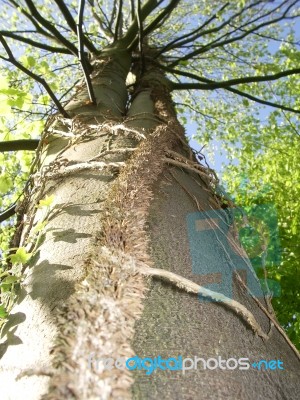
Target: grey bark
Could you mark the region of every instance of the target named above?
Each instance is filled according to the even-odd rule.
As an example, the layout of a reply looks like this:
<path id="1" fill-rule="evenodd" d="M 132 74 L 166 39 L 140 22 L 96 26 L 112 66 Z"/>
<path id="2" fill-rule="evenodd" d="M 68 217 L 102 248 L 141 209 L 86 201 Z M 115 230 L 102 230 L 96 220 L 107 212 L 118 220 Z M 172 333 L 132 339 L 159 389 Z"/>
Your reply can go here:
<path id="1" fill-rule="evenodd" d="M 185 358 L 197 356 L 205 359 L 222 357 L 223 360 L 245 357 L 254 363 L 262 359 L 283 361 L 284 370 L 258 370 L 254 368 L 247 370 L 222 370 L 218 368 L 214 370 L 204 369 L 200 362 L 197 370 L 186 371 L 184 376 L 181 371 L 158 371 L 146 377 L 145 370 L 133 371 L 135 379 L 133 394 L 133 399 L 208 399 L 212 400 L 231 399 L 282 399 L 297 400 L 300 384 L 299 360 L 274 326 L 268 341 L 258 338 L 242 319 L 217 303 L 200 301 L 197 297 L 175 288 L 167 282 L 153 280 L 150 284 L 150 293 L 146 300 L 143 315 L 136 325 L 133 347 L 138 357 L 156 357 L 160 355 L 165 359 L 181 355 Z M 218 281 L 217 277 L 194 274 L 192 270 L 189 238 L 188 237 L 186 217 L 189 213 L 198 212 L 195 204 L 168 172 L 157 181 L 154 199 L 149 216 L 149 230 L 151 237 L 151 255 L 156 265 L 186 277 L 201 285 Z M 234 299 L 242 303 L 253 313 L 265 332 L 269 332 L 270 322 L 249 295 L 235 281 L 234 288 Z M 196 196 L 201 206 L 206 210 L 210 209 L 208 200 L 210 195 L 191 179 L 191 174 L 171 168 L 178 180 Z M 224 254 L 220 264 L 225 273 L 232 268 Z M 217 252 L 220 244 L 214 240 L 211 244 L 212 251 Z M 203 263 L 206 258 L 203 253 Z"/>

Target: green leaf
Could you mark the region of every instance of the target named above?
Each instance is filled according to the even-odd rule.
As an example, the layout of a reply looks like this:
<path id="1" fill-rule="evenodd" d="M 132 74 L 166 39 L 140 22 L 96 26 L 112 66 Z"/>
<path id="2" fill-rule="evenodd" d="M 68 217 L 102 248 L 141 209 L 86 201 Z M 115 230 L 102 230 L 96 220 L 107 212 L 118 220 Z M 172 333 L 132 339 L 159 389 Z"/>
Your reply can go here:
<path id="1" fill-rule="evenodd" d="M 39 103 L 40 103 L 44 105 L 49 105 L 50 101 L 50 99 L 49 95 L 41 95 L 40 97 L 39 95 L 38 102 Z"/>
<path id="2" fill-rule="evenodd" d="M 48 222 L 47 220 L 43 221 L 38 222 L 36 226 L 34 227 L 33 232 L 33 233 L 37 233 L 38 232 L 43 231 L 43 229 L 44 229 Z"/>
<path id="3" fill-rule="evenodd" d="M 33 67 L 34 65 L 35 67 L 36 62 L 35 58 L 31 56 L 25 56 L 25 55 L 20 57 L 20 60 L 24 67 L 29 68 Z"/>
<path id="4" fill-rule="evenodd" d="M 45 61 L 41 61 L 43 62 L 39 63 L 38 68 L 40 72 L 40 73 L 45 74 L 49 73 L 49 64 Z"/>
<path id="5" fill-rule="evenodd" d="M 25 248 L 23 247 L 18 248 L 18 249 L 15 254 L 10 256 L 11 262 L 14 264 L 25 264 L 30 258 L 32 254 L 33 253 L 27 253 Z"/>
<path id="6" fill-rule="evenodd" d="M 6 175 L 1 175 L 0 178 L 0 193 L 5 194 L 9 190 L 12 185 L 12 181 L 10 177 Z"/>
<path id="7" fill-rule="evenodd" d="M 51 205 L 53 203 L 55 196 L 53 195 L 50 196 L 46 195 L 46 197 L 44 199 L 40 200 L 39 205 L 36 207 L 40 208 L 47 207 Z"/>
<path id="8" fill-rule="evenodd" d="M 188 66 L 189 62 L 190 61 L 185 60 L 181 60 L 179 63 L 179 65 L 186 66 Z"/>
<path id="9" fill-rule="evenodd" d="M 4 278 L 2 282 L 6 284 L 11 284 L 19 281 L 20 279 L 20 278 L 13 275 L 9 275 L 11 276 L 6 276 L 8 277 Z"/>
<path id="10" fill-rule="evenodd" d="M 4 306 L 2 305 L 0 305 L 0 317 L 1 319 L 5 319 L 8 315 L 8 314 Z"/>
<path id="11" fill-rule="evenodd" d="M 1 293 L 10 292 L 11 292 L 12 288 L 12 285 L 11 284 L 7 284 L 3 283 L 0 285 L 1 289 Z"/>
<path id="12" fill-rule="evenodd" d="M 2 116 L 6 117 L 11 114 L 11 107 L 8 103 L 8 97 L 5 95 L 0 93 L 0 117 Z"/>
<path id="13" fill-rule="evenodd" d="M 9 83 L 6 77 L 4 76 L 0 76 L 0 91 L 4 90 L 2 89 L 7 89 L 9 87 Z"/>
<path id="14" fill-rule="evenodd" d="M 26 93 L 14 88 L 2 88 L 4 89 L 0 89 L 0 92 L 7 95 L 26 95 Z"/>

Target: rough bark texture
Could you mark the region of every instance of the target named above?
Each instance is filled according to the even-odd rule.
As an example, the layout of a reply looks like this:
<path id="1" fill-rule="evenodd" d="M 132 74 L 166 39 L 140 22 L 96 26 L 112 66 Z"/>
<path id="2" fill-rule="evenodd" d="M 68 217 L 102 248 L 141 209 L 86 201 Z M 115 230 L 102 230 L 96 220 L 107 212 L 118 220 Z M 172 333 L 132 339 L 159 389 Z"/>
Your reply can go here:
<path id="1" fill-rule="evenodd" d="M 240 399 L 297 399 L 300 385 L 299 380 L 299 360 L 278 332 L 273 326 L 269 340 L 265 341 L 255 336 L 252 330 L 236 314 L 217 303 L 200 301 L 197 297 L 175 288 L 168 283 L 154 280 L 151 284 L 144 306 L 142 317 L 136 324 L 133 348 L 136 354 L 141 358 L 161 355 L 164 359 L 181 355 L 185 358 L 197 356 L 205 359 L 222 357 L 224 359 L 246 357 L 253 361 L 279 359 L 284 363 L 285 371 L 231 370 L 204 370 L 200 362 L 198 370 L 186 371 L 184 376 L 181 371 L 158 371 L 146 377 L 145 370 L 133 371 L 135 380 L 133 387 L 133 399 L 140 399 Z M 170 173 L 166 171 L 156 184 L 148 221 L 151 240 L 151 257 L 157 267 L 167 269 L 201 284 L 217 281 L 216 277 L 200 276 L 192 272 L 192 267 L 186 217 L 189 213 L 197 211 L 196 205 Z M 175 169 L 171 170 L 181 184 L 197 197 L 199 203 L 204 210 L 210 209 L 209 194 L 194 181 L 189 173 Z M 234 289 L 234 298 L 243 304 L 253 313 L 265 332 L 270 330 L 270 322 L 253 300 L 236 281 Z M 224 254 L 222 265 L 223 270 L 232 269 Z M 215 252 L 220 244 L 215 241 L 211 245 Z"/>
<path id="2" fill-rule="evenodd" d="M 146 265 L 169 270 L 200 284 L 207 283 L 192 271 L 186 217 L 189 213 L 222 207 L 213 190 L 211 170 L 202 167 L 197 170 L 194 157 L 185 143 L 184 133 L 176 118 L 166 80 L 160 72 L 149 66 L 142 78 L 135 83 L 129 107 L 125 81 L 132 62 L 126 52 L 116 51 L 96 61 L 93 77 L 97 106 L 86 104 L 87 94 L 83 88 L 66 108 L 72 115 L 72 121 L 54 117 L 45 131 L 39 157 L 40 175 L 36 174 L 29 196 L 23 207 L 27 219 L 22 233 L 20 245 L 35 246 L 36 253 L 26 269 L 26 277 L 19 300 L 4 331 L 8 336 L 1 349 L 1 395 L 6 399 L 149 399 L 163 398 L 168 399 L 247 399 L 258 398 L 296 399 L 299 391 L 299 360 L 274 326 L 268 342 L 256 337 L 244 320 L 221 304 L 203 302 L 172 284 L 155 279 L 151 281 L 143 276 L 140 269 Z M 88 357 L 93 352 L 99 357 L 131 357 L 134 353 L 141 357 L 201 356 L 207 358 L 219 355 L 223 358 L 282 359 L 285 371 L 190 371 L 184 376 L 181 372 L 159 371 L 146 378 L 145 371 L 130 372 L 116 369 L 107 372 L 103 367 L 88 366 Z M 270 321 L 240 284 L 235 284 L 235 298 L 251 311 L 265 333 L 270 329 Z M 48 222 L 38 244 L 27 243 L 35 226 L 42 219 L 44 210 L 34 207 L 47 195 L 55 194 L 55 199 L 46 217 Z M 169 150 L 179 153 L 187 168 L 180 168 L 165 162 Z M 224 255 L 220 260 L 224 273 L 233 272 L 234 268 Z M 217 250 L 219 243 L 213 239 L 210 248 Z"/>

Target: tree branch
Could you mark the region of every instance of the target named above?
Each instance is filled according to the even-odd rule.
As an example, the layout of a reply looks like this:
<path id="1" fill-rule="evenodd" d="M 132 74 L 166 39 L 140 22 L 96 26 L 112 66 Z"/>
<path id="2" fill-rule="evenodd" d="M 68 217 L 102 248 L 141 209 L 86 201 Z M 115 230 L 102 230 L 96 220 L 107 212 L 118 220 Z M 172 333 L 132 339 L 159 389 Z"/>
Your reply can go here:
<path id="1" fill-rule="evenodd" d="M 59 111 L 65 118 L 69 118 L 68 114 L 64 109 L 59 101 L 46 81 L 38 75 L 34 73 L 25 67 L 15 59 L 13 54 L 6 41 L 2 35 L 0 33 L 0 41 L 2 44 L 8 56 L 8 58 L 7 58 L 0 56 L 0 58 L 11 63 L 27 75 L 35 80 L 35 81 L 40 83 L 45 89 L 55 104 Z"/>
<path id="2" fill-rule="evenodd" d="M 138 26 L 137 17 L 135 17 L 133 22 L 132 22 L 123 38 L 119 41 L 121 46 L 122 45 L 128 48 L 128 51 L 129 50 L 133 49 L 136 45 L 136 41 L 138 37 Z M 154 9 L 158 7 L 162 0 L 147 0 L 143 6 L 141 8 L 141 14 L 140 12 L 141 21 L 143 22 L 146 18 Z"/>
<path id="3" fill-rule="evenodd" d="M 225 88 L 225 90 L 227 90 L 233 93 L 237 94 L 241 96 L 249 99 L 255 102 L 265 105 L 287 111 L 295 113 L 300 114 L 300 110 L 298 110 L 279 104 L 264 100 L 251 95 L 247 93 L 241 91 L 234 88 Z"/>
<path id="4" fill-rule="evenodd" d="M 77 28 L 76 23 L 72 15 L 63 0 L 55 0 L 55 2 L 61 11 L 68 25 L 72 30 L 76 35 L 77 33 Z M 84 44 L 89 51 L 93 53 L 98 51 L 97 50 L 91 42 L 83 35 L 82 34 L 82 39 Z"/>
<path id="5" fill-rule="evenodd" d="M 245 7 L 240 11 L 229 18 L 222 24 L 214 28 L 212 28 L 202 32 L 201 33 L 198 37 L 201 37 L 210 34 L 218 32 L 226 26 L 228 25 L 231 26 L 231 22 L 237 17 L 241 16 L 244 12 L 256 6 L 257 5 L 262 4 L 260 0 L 256 2 L 249 5 L 249 6 Z M 277 10 L 277 9 L 281 7 L 281 5 L 279 5 L 274 8 L 266 13 L 257 17 L 249 20 L 244 24 L 241 26 L 244 27 L 254 23 L 261 19 L 266 17 Z M 209 44 L 209 45 L 218 41 L 227 36 L 229 36 L 234 33 L 239 29 L 236 28 L 230 32 L 228 32 L 219 37 Z M 186 43 L 180 43 L 182 44 L 180 45 L 184 44 Z"/>
<path id="6" fill-rule="evenodd" d="M 29 13 L 17 3 L 13 0 L 8 0 L 15 8 L 20 10 L 21 13 L 26 16 L 26 17 L 33 25 L 36 29 L 37 32 L 43 35 L 52 39 L 55 39 L 50 33 L 43 29 L 30 13 Z"/>
<path id="7" fill-rule="evenodd" d="M 224 6 L 211 17 L 206 21 L 199 27 L 191 32 L 188 33 L 178 38 L 177 38 L 170 42 L 160 50 L 157 54 L 155 58 L 156 58 L 160 55 L 168 50 L 179 46 L 179 43 L 175 46 L 173 45 L 177 42 L 192 36 L 192 38 L 189 38 L 187 42 L 185 40 L 184 44 L 189 42 L 194 39 L 194 35 L 199 32 L 206 26 L 216 18 L 217 14 L 227 7 L 230 3 L 226 3 Z"/>
<path id="8" fill-rule="evenodd" d="M 143 29 L 143 23 L 141 19 L 141 2 L 142 1 L 138 0 L 137 9 L 137 18 L 139 31 L 138 35 L 139 43 L 139 47 L 141 66 L 141 74 L 143 74 L 145 69 L 145 63 L 143 51 L 143 38 L 144 34 Z"/>
<path id="9" fill-rule="evenodd" d="M 16 33 L 8 31 L 0 31 L 0 32 L 4 37 L 8 37 L 30 45 L 37 48 L 48 51 L 52 53 L 71 54 L 73 53 L 69 50 L 70 49 L 60 47 L 56 47 L 52 46 L 42 43 L 36 41 L 16 34 Z M 37 33 L 39 32 L 34 32 Z"/>
<path id="10" fill-rule="evenodd" d="M 0 215 L 0 223 L 8 219 L 14 215 L 15 213 L 16 215 L 16 204 L 14 204 L 8 208 L 3 212 Z"/>
<path id="11" fill-rule="evenodd" d="M 213 28 L 211 28 L 201 32 L 201 30 L 211 22 L 215 17 L 216 19 L 217 14 L 221 12 L 230 3 L 227 3 L 212 17 L 201 26 L 193 31 L 181 37 L 174 40 L 167 45 L 158 55 L 168 50 L 179 47 L 183 46 L 194 41 L 200 37 L 210 34 L 218 32 L 226 26 L 230 24 L 234 19 L 242 15 L 246 11 L 252 8 L 261 3 L 260 0 L 243 8 L 239 11 L 230 17 L 225 21 L 221 24 Z M 215 42 L 226 36 L 228 36 L 236 31 L 236 28 L 235 30 L 227 33 L 216 39 L 212 42 L 210 44 Z M 258 20 L 268 15 L 269 13 L 265 14 L 243 25 L 245 26 Z M 272 12 L 278 8 L 277 6 Z M 175 45 L 176 41 L 178 43 Z"/>
<path id="12" fill-rule="evenodd" d="M 0 152 L 15 151 L 25 150 L 29 150 L 31 151 L 36 150 L 37 147 L 40 141 L 39 139 L 20 139 L 22 140 L 18 140 L 2 141 L 0 143 Z"/>
<path id="13" fill-rule="evenodd" d="M 106 39 L 109 41 L 113 38 L 113 34 L 109 26 L 109 22 L 106 17 L 105 14 L 104 17 L 106 19 L 106 23 L 103 21 L 102 20 L 95 10 L 95 8 L 92 0 L 89 0 L 89 3 L 92 9 L 92 14 L 96 21 L 97 21 L 99 29 L 101 33 L 104 37 Z M 102 14 L 104 14 L 101 8 L 99 5 L 99 8 Z"/>
<path id="14" fill-rule="evenodd" d="M 176 7 L 180 1 L 181 0 L 171 0 L 170 2 L 164 9 L 148 26 L 144 31 L 144 34 L 147 35 L 153 31 L 155 30 L 158 25 L 165 17 L 169 17 L 169 16 Z"/>
<path id="15" fill-rule="evenodd" d="M 50 32 L 54 35 L 56 39 L 60 42 L 67 48 L 71 51 L 71 53 L 77 56 L 77 50 L 75 46 L 69 41 L 47 20 L 43 17 L 42 16 L 37 9 L 32 1 L 33 0 L 25 0 L 26 3 L 33 17 L 40 23 Z"/>
<path id="16" fill-rule="evenodd" d="M 134 19 L 135 15 L 135 7 L 134 0 L 130 0 L 130 5 L 131 19 L 131 23 Z"/>
<path id="17" fill-rule="evenodd" d="M 93 88 L 91 80 L 89 73 L 89 66 L 86 61 L 86 58 L 84 54 L 84 46 L 82 38 L 83 38 L 82 26 L 83 24 L 83 17 L 85 2 L 85 0 L 80 0 L 79 4 L 78 15 L 77 33 L 78 37 L 78 57 L 84 74 L 87 87 L 90 100 L 92 104 L 96 105 L 96 99 Z"/>
<path id="18" fill-rule="evenodd" d="M 237 85 L 247 83 L 264 82 L 277 80 L 284 77 L 292 75 L 300 74 L 300 68 L 283 71 L 279 73 L 271 75 L 257 76 L 253 76 L 233 79 L 225 81 L 212 81 L 212 80 L 200 77 L 194 74 L 188 73 L 167 67 L 166 70 L 173 73 L 190 77 L 202 82 L 208 82 L 206 83 L 179 83 L 173 82 L 173 88 L 178 89 L 180 85 L 184 85 L 186 89 L 196 89 L 209 90 L 221 88 L 226 88 Z M 198 87 L 194 87 L 195 84 Z"/>
<path id="19" fill-rule="evenodd" d="M 119 0 L 118 9 L 116 24 L 115 26 L 114 39 L 114 40 L 116 43 L 117 39 L 121 37 L 121 31 L 122 27 L 121 26 L 122 16 L 123 0 Z"/>
<path id="20" fill-rule="evenodd" d="M 263 27 L 268 26 L 280 21 L 285 18 L 290 9 L 299 1 L 295 0 L 284 12 L 280 17 L 273 19 L 269 21 L 266 21 L 256 26 L 240 35 L 221 41 L 219 41 L 222 37 L 227 36 L 231 34 L 237 30 L 236 28 L 233 32 L 228 33 L 213 41 L 209 43 L 190 53 L 189 53 L 170 64 L 170 67 L 173 67 L 177 65 L 182 61 L 190 60 L 192 58 L 197 55 L 202 54 L 214 48 L 223 46 L 234 42 L 240 40 Z"/>
<path id="21" fill-rule="evenodd" d="M 249 99 L 255 102 L 265 105 L 283 110 L 295 113 L 300 114 L 300 110 L 298 110 L 279 104 L 264 100 L 234 88 L 228 87 L 224 87 L 226 88 L 220 88 L 226 90 L 227 90 L 233 93 L 237 94 L 241 96 Z M 176 90 L 181 90 L 198 89 L 197 84 L 194 84 L 194 86 L 192 89 L 190 86 L 186 87 L 184 86 L 189 84 L 179 84 L 177 85 L 182 87 L 175 89 Z M 202 86 L 201 84 L 198 85 Z"/>
<path id="22" fill-rule="evenodd" d="M 182 75 L 191 78 L 196 79 L 201 82 L 206 82 L 206 84 L 200 83 L 178 83 L 170 81 L 170 84 L 173 90 L 185 90 L 196 89 L 205 90 L 224 89 L 256 102 L 276 108 L 295 113 L 300 113 L 300 111 L 280 104 L 275 103 L 258 98 L 252 95 L 231 87 L 227 82 L 236 82 L 233 84 L 250 83 L 249 79 L 253 78 L 258 80 L 253 80 L 250 82 L 261 81 L 268 81 L 278 79 L 281 77 L 287 76 L 293 74 L 300 73 L 300 69 L 297 69 L 285 71 L 277 74 L 271 75 L 270 74 L 269 79 L 263 79 L 269 76 L 262 77 L 248 77 L 222 82 L 215 82 L 209 79 L 200 77 L 195 74 L 187 72 L 180 71 L 159 64 L 161 68 L 171 73 Z M 249 81 L 243 81 L 244 79 Z"/>
<path id="23" fill-rule="evenodd" d="M 68 8 L 65 4 L 63 0 L 54 0 L 58 7 L 62 13 L 66 22 L 71 29 L 75 34 L 77 34 L 76 23 L 73 17 Z"/>
<path id="24" fill-rule="evenodd" d="M 108 18 L 101 8 L 98 1 L 98 3 L 99 7 L 103 15 L 107 22 L 109 28 L 112 30 L 112 26 L 116 16 L 117 10 L 117 5 L 116 5 L 118 0 L 113 0 L 112 12 L 111 13 L 110 20 L 108 20 Z"/>

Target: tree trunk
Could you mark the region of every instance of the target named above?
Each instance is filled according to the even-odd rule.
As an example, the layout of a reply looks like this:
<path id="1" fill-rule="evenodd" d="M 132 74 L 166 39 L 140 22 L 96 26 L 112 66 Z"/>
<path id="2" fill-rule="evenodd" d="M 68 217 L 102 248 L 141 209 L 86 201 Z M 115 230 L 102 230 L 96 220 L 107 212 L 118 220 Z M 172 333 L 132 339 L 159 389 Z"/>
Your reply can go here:
<path id="1" fill-rule="evenodd" d="M 183 129 L 177 121 L 166 79 L 162 73 L 149 64 L 142 76 L 137 71 L 136 81 L 126 86 L 125 82 L 132 65 L 130 57 L 125 51 L 105 51 L 95 62 L 92 80 L 98 105 L 89 104 L 86 88 L 82 86 L 66 108 L 72 119 L 64 119 L 57 114 L 48 121 L 38 150 L 37 169 L 31 180 L 31 186 L 19 210 L 23 218 L 16 235 L 17 244 L 35 252 L 24 272 L 25 276 L 16 305 L 4 330 L 7 337 L 1 347 L 1 399 L 155 399 L 159 398 L 170 399 L 296 399 L 299 391 L 299 359 L 277 327 L 273 327 L 268 338 L 262 339 L 262 331 L 268 334 L 271 324 L 269 318 L 239 280 L 235 278 L 233 286 L 234 299 L 243 304 L 253 315 L 261 330 L 255 335 L 253 322 L 249 324 L 248 317 L 222 302 L 205 301 L 187 290 L 186 284 L 179 288 L 173 275 L 165 280 L 155 277 L 151 281 L 146 277 L 154 274 L 154 268 L 170 271 L 202 286 L 221 277 L 208 273 L 207 264 L 212 253 L 217 253 L 221 276 L 234 276 L 235 268 L 217 235 L 205 236 L 207 250 L 195 261 L 193 250 L 193 223 L 214 208 L 217 218 L 228 218 L 229 213 L 214 189 L 214 176 L 209 169 L 195 164 L 196 159 L 186 143 Z M 230 359 L 249 358 L 252 363 L 261 359 L 283 361 L 284 370 L 203 369 L 183 371 L 157 371 L 148 376 L 143 369 L 131 372 L 127 369 L 104 370 L 102 363 L 91 362 L 91 353 L 95 359 L 128 357 L 194 357 Z M 40 201 L 54 194 L 53 204 L 42 208 Z M 240 250 L 247 275 L 254 277 Z M 220 226 L 221 235 L 227 234 L 225 225 Z"/>

